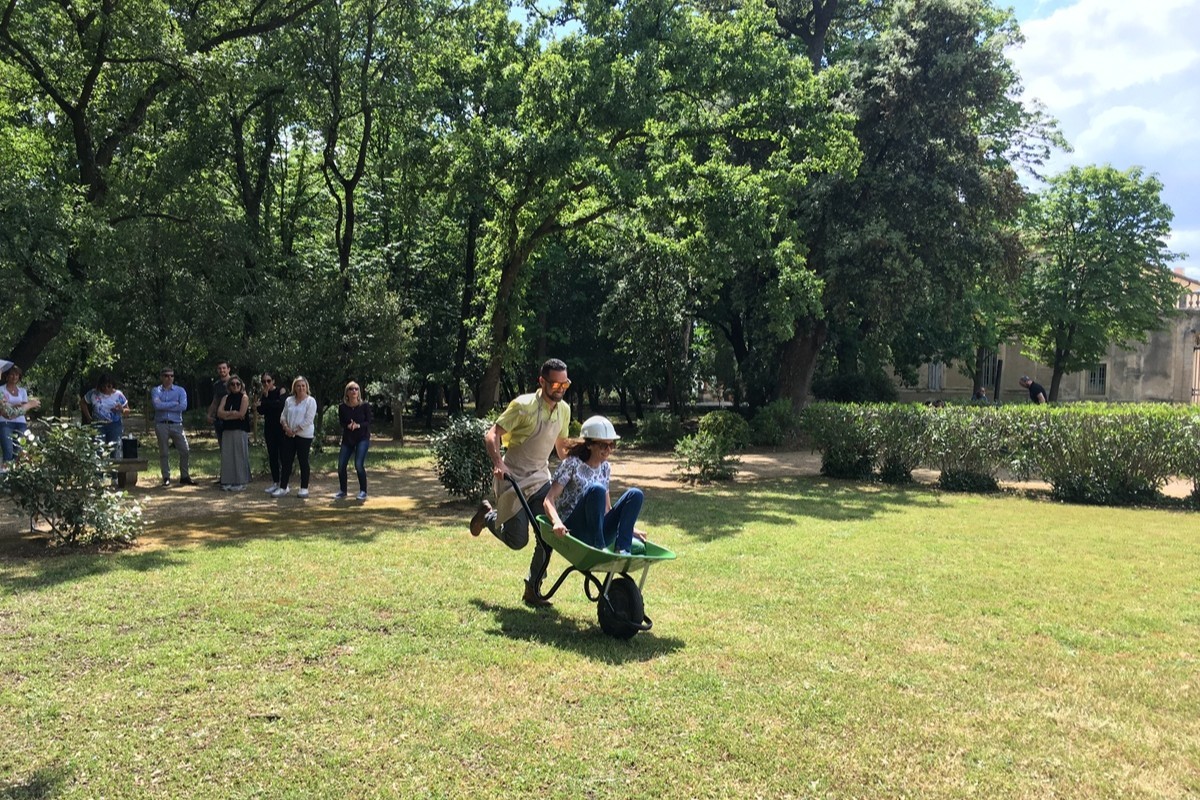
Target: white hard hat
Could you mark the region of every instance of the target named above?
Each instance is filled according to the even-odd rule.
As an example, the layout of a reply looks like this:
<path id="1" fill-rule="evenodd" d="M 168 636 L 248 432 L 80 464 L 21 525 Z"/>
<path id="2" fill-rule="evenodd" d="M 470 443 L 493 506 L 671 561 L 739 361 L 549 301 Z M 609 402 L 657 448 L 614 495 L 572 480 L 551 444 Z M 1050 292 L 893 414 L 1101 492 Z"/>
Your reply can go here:
<path id="1" fill-rule="evenodd" d="M 596 415 L 589 418 L 581 424 L 581 434 L 584 438 L 604 440 L 616 440 L 621 438 L 616 432 L 614 427 L 608 418 L 600 415 Z"/>

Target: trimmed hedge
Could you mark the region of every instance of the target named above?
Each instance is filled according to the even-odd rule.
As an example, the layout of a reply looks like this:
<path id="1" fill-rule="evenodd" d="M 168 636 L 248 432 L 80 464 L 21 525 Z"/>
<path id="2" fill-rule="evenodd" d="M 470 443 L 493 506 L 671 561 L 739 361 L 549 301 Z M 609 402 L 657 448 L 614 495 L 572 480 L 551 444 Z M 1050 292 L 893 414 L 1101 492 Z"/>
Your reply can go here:
<path id="1" fill-rule="evenodd" d="M 894 484 L 909 481 L 917 465 L 939 470 L 941 488 L 959 491 L 995 491 L 1000 470 L 1009 470 L 1019 478 L 1038 477 L 1050 483 L 1053 497 L 1074 502 L 1119 505 L 1154 501 L 1172 475 L 1193 480 L 1193 496 L 1200 501 L 1200 409 L 1159 404 L 1096 404 L 927 407 L 913 404 L 842 404 L 821 402 L 804 409 L 800 421 L 814 447 L 822 453 L 822 475 L 862 480 L 874 476 Z"/>

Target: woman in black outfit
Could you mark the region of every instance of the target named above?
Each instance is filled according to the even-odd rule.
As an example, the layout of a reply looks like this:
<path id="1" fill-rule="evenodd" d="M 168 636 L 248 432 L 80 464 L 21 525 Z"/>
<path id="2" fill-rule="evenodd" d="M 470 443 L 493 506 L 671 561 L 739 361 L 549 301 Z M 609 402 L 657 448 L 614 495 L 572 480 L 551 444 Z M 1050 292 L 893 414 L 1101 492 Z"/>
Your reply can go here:
<path id="1" fill-rule="evenodd" d="M 367 500 L 367 484 L 365 468 L 365 459 L 369 446 L 372 412 L 369 404 L 362 400 L 360 386 L 351 381 L 345 388 L 343 401 L 339 406 L 339 421 L 342 431 L 342 438 L 338 464 L 338 472 L 340 488 L 338 493 L 334 495 L 335 499 L 344 499 L 347 495 L 347 466 L 352 453 L 360 490 L 356 498 L 361 501 Z"/>
<path id="2" fill-rule="evenodd" d="M 284 391 L 277 385 L 273 375 L 265 371 L 261 376 L 262 391 L 256 410 L 263 420 L 263 430 L 272 481 L 272 485 L 264 491 L 269 494 L 275 491 L 279 486 L 281 471 L 281 447 L 284 437 L 280 421 L 286 397 Z"/>

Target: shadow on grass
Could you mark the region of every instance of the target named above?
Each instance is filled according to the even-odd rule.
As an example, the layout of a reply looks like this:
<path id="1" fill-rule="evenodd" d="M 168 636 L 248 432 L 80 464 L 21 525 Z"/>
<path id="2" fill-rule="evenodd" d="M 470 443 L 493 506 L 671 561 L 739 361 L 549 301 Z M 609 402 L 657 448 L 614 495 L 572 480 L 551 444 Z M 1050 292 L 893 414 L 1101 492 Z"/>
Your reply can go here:
<path id="1" fill-rule="evenodd" d="M 24 539 L 15 559 L 0 559 L 0 582 L 15 592 L 35 591 L 117 570 L 147 571 L 184 563 L 188 549 L 199 546 L 219 548 L 240 547 L 257 540 L 324 540 L 350 546 L 374 542 L 383 533 L 421 533 L 444 512 L 447 520 L 461 519 L 462 503 L 454 503 L 450 509 L 416 509 L 412 498 L 386 498 L 374 504 L 312 500 L 287 507 L 266 505 L 199 518 L 177 518 L 153 524 L 140 549 L 109 552 L 90 550 L 50 550 L 46 536 Z M 15 574 L 17 565 L 32 574 Z"/>
<path id="2" fill-rule="evenodd" d="M 685 642 L 677 638 L 657 636 L 654 632 L 639 633 L 626 642 L 604 635 L 592 611 L 591 623 L 565 616 L 554 606 L 533 609 L 523 606 L 513 607 L 494 604 L 476 598 L 472 602 L 479 610 L 493 615 L 499 627 L 494 633 L 516 640 L 535 642 L 574 652 L 593 660 L 612 665 L 649 661 L 685 648 Z"/>
<path id="3" fill-rule="evenodd" d="M 26 779 L 0 785 L 0 800 L 47 800 L 60 794 L 70 775 L 70 770 L 64 766 L 58 766 L 38 770 Z"/>
<path id="4" fill-rule="evenodd" d="M 179 493 L 179 489 L 139 488 L 137 494 L 152 504 L 148 515 L 152 520 L 138 550 L 123 553 L 63 552 L 61 559 L 45 549 L 44 541 L 21 535 L 0 547 L 0 574 L 4 584 L 20 591 L 33 591 L 117 569 L 149 570 L 180 563 L 178 549 L 194 547 L 239 547 L 256 540 L 328 540 L 349 546 L 374 542 L 382 535 L 421 533 L 437 527 L 465 529 L 474 505 L 447 497 L 431 470 L 407 469 L 388 473 L 372 472 L 371 488 L 378 493 L 365 502 L 331 500 L 328 475 L 314 475 L 313 496 L 303 501 L 292 495 L 278 500 L 264 496 L 257 487 L 236 496 L 206 488 Z M 805 518 L 841 521 L 860 521 L 919 505 L 937 505 L 938 494 L 926 487 L 890 487 L 801 476 L 701 487 L 653 487 L 647 491 L 646 524 L 653 538 L 655 525 L 673 524 L 687 536 L 702 541 L 738 535 L 750 524 L 801 526 Z M 11 569 L 5 555 L 17 555 L 20 567 Z"/>
<path id="5" fill-rule="evenodd" d="M 665 522 L 676 526 L 689 536 L 706 541 L 738 534 L 749 524 L 796 525 L 807 518 L 829 521 L 863 521 L 914 506 L 933 506 L 941 502 L 936 491 L 920 486 L 898 487 L 846 482 L 819 477 L 802 477 L 761 480 L 749 485 L 736 483 L 672 489 L 657 487 L 647 493 L 646 508 L 655 522 Z"/>

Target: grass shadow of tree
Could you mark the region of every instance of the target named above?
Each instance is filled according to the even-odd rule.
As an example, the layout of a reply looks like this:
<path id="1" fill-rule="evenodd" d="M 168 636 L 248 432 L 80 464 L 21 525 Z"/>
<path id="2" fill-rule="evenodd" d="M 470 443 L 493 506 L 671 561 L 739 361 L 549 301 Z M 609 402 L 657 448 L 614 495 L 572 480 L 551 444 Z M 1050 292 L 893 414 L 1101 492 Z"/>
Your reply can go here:
<path id="1" fill-rule="evenodd" d="M 678 527 L 688 536 L 705 541 L 736 535 L 752 523 L 795 525 L 797 517 L 834 521 L 862 521 L 917 505 L 936 505 L 941 501 L 936 491 L 920 486 L 895 487 L 837 481 L 821 477 L 803 477 L 760 480 L 748 485 L 736 483 L 672 489 L 658 487 L 648 494 L 646 507 L 652 521 L 665 522 Z"/>
<path id="2" fill-rule="evenodd" d="M 534 642 L 577 653 L 592 660 L 615 665 L 649 661 L 677 651 L 686 646 L 679 638 L 657 636 L 651 632 L 638 634 L 628 641 L 617 640 L 604 634 L 595 621 L 589 624 L 563 614 L 554 606 L 535 609 L 494 604 L 481 599 L 474 599 L 470 602 L 481 611 L 491 614 L 498 624 L 498 629 L 492 633 L 516 640 Z"/>
<path id="3" fill-rule="evenodd" d="M 71 773 L 71 769 L 64 765 L 59 765 L 37 770 L 26 779 L 0 785 L 0 800 L 46 800 L 60 795 Z"/>

